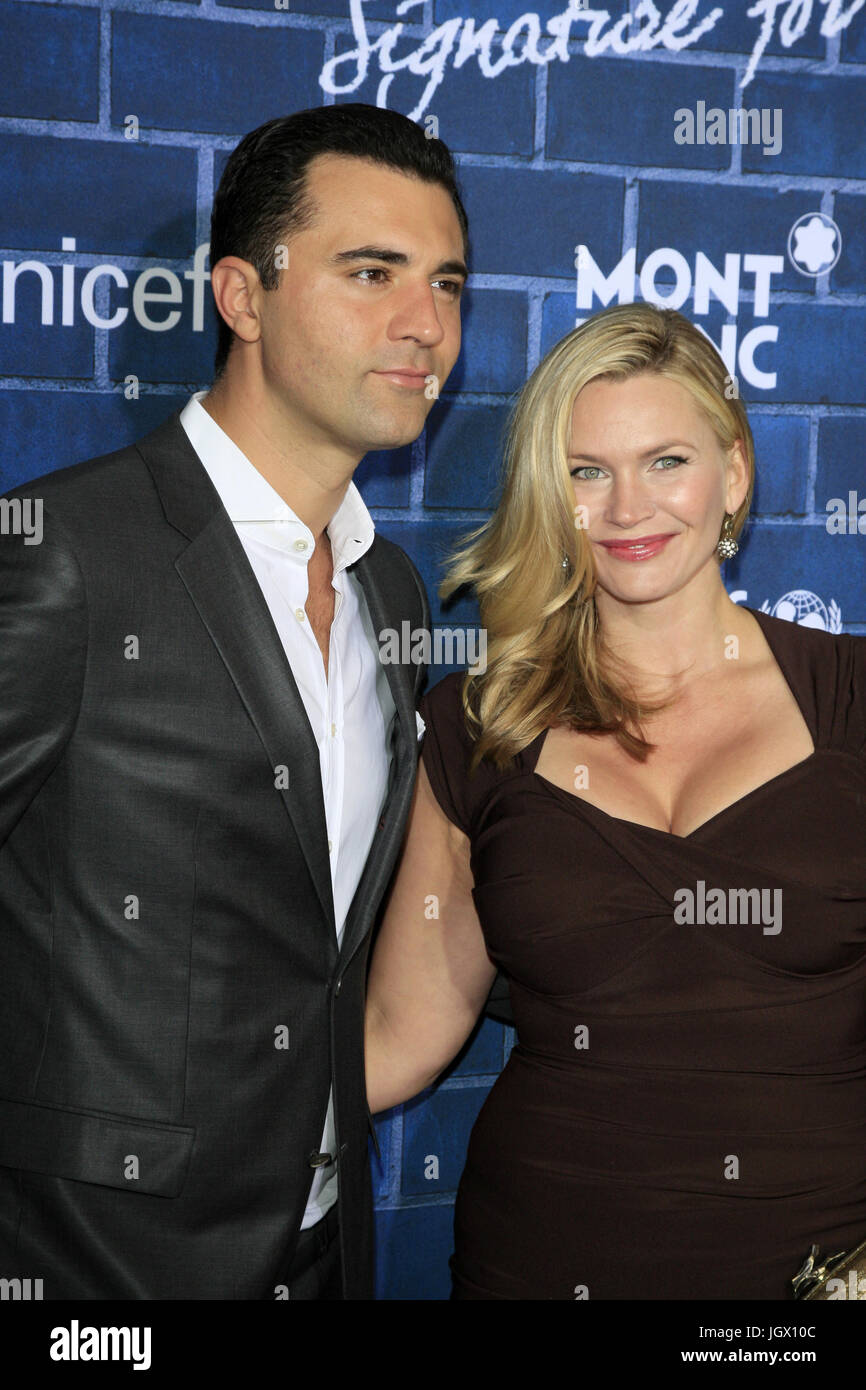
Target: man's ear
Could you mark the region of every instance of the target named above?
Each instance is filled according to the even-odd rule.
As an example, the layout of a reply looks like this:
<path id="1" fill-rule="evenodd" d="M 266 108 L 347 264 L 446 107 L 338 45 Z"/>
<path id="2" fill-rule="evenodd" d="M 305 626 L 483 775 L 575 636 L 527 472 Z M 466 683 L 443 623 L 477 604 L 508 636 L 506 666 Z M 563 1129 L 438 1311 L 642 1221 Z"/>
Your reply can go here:
<path id="1" fill-rule="evenodd" d="M 211 270 L 211 285 L 216 307 L 222 318 L 240 339 L 247 342 L 257 341 L 261 333 L 256 304 L 261 285 L 258 273 L 251 263 L 235 256 L 224 256 Z"/>

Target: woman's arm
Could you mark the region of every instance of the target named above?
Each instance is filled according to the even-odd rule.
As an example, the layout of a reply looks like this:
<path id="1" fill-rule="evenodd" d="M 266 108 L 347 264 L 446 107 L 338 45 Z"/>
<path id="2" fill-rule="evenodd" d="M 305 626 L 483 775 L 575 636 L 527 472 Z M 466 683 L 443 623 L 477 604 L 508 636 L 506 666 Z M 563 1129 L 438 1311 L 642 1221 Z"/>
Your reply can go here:
<path id="1" fill-rule="evenodd" d="M 419 767 L 403 850 L 374 948 L 368 983 L 365 1029 L 365 1048 L 368 1103 L 372 1114 L 391 1107 L 424 1090 L 452 1060 L 475 1025 L 497 971 L 487 954 L 471 893 L 473 884 L 467 836 L 445 816 L 434 795 L 422 761 Z"/>

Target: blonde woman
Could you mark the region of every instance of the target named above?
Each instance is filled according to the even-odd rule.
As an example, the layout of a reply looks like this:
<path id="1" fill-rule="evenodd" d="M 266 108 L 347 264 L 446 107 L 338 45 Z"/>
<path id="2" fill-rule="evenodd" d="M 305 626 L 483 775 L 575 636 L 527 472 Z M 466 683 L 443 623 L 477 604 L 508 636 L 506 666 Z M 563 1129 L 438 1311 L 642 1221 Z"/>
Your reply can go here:
<path id="1" fill-rule="evenodd" d="M 531 375 L 511 418 L 502 501 L 457 555 L 442 593 L 474 584 L 488 640 L 487 670 L 446 676 L 421 702 L 427 731 L 405 848 L 371 964 L 366 1032 L 369 1107 L 376 1113 L 419 1093 L 449 1065 L 473 1029 L 498 967 L 507 976 L 518 1041 L 476 1120 L 455 1207 L 455 1299 L 783 1299 L 813 1242 L 827 1255 L 854 1248 L 866 1235 L 866 638 L 807 629 L 730 601 L 719 564 L 735 549 L 753 497 L 754 449 L 746 412 L 714 347 L 683 315 L 641 304 L 604 310 L 562 340 Z"/>

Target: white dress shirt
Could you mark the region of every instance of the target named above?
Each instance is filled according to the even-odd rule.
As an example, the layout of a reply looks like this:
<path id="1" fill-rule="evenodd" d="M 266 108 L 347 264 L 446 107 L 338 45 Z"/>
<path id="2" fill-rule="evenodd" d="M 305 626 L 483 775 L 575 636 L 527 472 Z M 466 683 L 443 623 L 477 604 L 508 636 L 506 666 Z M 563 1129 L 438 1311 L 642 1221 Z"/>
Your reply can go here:
<path id="1" fill-rule="evenodd" d="M 362 587 L 347 567 L 367 551 L 374 540 L 374 523 L 353 481 L 326 529 L 332 549 L 335 610 L 330 630 L 327 679 L 321 652 L 304 607 L 308 594 L 307 566 L 316 546 L 310 530 L 201 405 L 202 391 L 195 393 L 181 413 L 180 421 L 232 520 L 268 606 L 287 657 L 319 749 L 338 946 L 342 940 L 346 917 L 357 888 L 386 798 L 390 755 L 390 729 L 396 713 Z M 317 1223 L 338 1198 L 338 1174 L 333 1164 L 315 1170 L 301 1230 Z M 320 1150 L 335 1155 L 336 1143 L 331 1089 Z"/>

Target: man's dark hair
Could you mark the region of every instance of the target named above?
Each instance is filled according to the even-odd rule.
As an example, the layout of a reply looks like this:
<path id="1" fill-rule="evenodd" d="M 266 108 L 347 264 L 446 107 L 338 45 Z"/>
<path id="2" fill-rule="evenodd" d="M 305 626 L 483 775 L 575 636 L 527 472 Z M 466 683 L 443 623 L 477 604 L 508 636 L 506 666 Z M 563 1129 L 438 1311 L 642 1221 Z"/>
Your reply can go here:
<path id="1" fill-rule="evenodd" d="M 400 113 L 359 103 L 307 109 L 269 121 L 245 136 L 229 156 L 211 210 L 210 267 L 227 255 L 235 255 L 253 264 L 266 291 L 278 288 L 280 271 L 276 263 L 275 248 L 314 220 L 316 209 L 306 187 L 306 168 L 317 155 L 333 153 L 367 159 L 432 183 L 438 183 L 451 195 L 463 234 L 465 259 L 468 263 L 468 221 L 457 186 L 454 163 L 446 144 L 437 138 L 429 138 L 417 124 Z M 234 334 L 217 312 L 219 338 L 215 359 L 215 378 L 223 372 Z"/>

